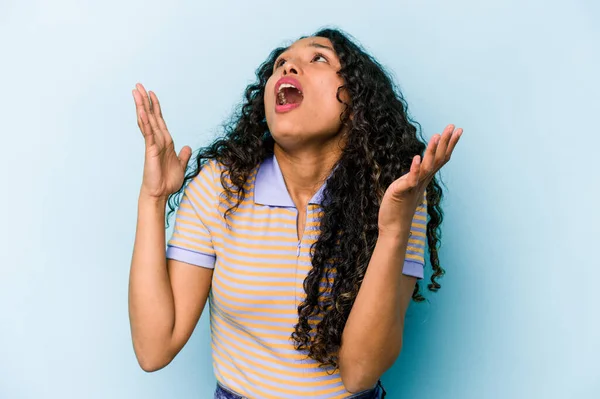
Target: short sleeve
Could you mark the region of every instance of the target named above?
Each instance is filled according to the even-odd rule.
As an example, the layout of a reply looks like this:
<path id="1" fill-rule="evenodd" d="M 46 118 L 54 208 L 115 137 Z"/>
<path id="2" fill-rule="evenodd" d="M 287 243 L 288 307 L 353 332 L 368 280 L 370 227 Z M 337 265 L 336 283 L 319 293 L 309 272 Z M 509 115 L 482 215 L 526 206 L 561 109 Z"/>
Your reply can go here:
<path id="1" fill-rule="evenodd" d="M 197 266 L 213 269 L 216 261 L 216 256 L 211 231 L 216 222 L 217 206 L 217 199 L 218 195 L 215 182 L 215 164 L 213 160 L 204 165 L 198 175 L 191 180 L 184 190 L 176 215 L 173 233 L 167 244 L 166 259 L 173 259 Z"/>
<path id="2" fill-rule="evenodd" d="M 423 200 L 416 210 L 412 223 L 410 233 L 403 269 L 403 274 L 415 277 L 422 279 L 424 275 L 425 253 L 426 235 L 427 211 L 426 191 L 423 196 Z"/>

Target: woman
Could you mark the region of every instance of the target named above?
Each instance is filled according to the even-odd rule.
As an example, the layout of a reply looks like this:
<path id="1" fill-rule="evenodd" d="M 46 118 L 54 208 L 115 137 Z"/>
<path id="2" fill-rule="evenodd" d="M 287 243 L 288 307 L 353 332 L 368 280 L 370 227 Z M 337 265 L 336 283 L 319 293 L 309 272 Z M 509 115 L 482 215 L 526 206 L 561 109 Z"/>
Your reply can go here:
<path id="1" fill-rule="evenodd" d="M 417 280 L 423 278 L 425 239 L 428 243 L 433 271 L 429 290 L 441 288 L 436 279 L 444 274 L 437 257 L 438 231 L 443 216 L 439 205 L 442 193 L 434 175 L 447 162 L 463 130 L 450 125 L 426 146 L 417 136 L 417 129 L 407 116 L 406 105 L 382 67 L 340 31 L 327 29 L 273 51 L 257 72 L 258 81 L 246 89 L 245 102 L 220 139 L 199 151 L 192 170 L 184 176 L 192 150 L 185 145 L 178 156 L 163 118 L 158 98 L 138 84 L 134 92 L 139 126 L 145 138 L 146 153 L 129 287 L 129 306 L 133 343 L 138 362 L 146 372 L 166 367 L 187 342 L 209 297 L 214 370 L 218 382 L 215 398 L 380 398 L 386 395 L 378 379 L 392 365 L 401 351 L 405 312 L 411 299 L 422 301 Z M 171 212 L 179 206 L 165 257 L 165 209 L 168 202 Z"/>

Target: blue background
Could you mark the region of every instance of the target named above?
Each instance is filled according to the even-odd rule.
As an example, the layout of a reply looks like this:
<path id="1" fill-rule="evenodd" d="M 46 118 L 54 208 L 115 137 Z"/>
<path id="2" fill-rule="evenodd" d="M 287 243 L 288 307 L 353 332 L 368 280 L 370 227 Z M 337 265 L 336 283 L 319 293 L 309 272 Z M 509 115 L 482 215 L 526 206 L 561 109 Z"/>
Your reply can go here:
<path id="1" fill-rule="evenodd" d="M 136 223 L 136 203 L 142 176 L 144 144 L 137 126 L 131 90 L 138 81 L 157 92 L 178 150 L 186 143 L 196 149 L 213 138 L 270 50 L 328 24 L 347 30 L 393 72 L 427 138 L 452 122 L 466 130 L 453 158 L 441 173 L 447 185 L 441 261 L 447 272 L 440 293 L 427 295 L 431 302 L 409 308 L 403 352 L 393 368 L 383 377 L 391 398 L 598 398 L 600 387 L 600 310 L 598 244 L 599 232 L 598 170 L 600 94 L 600 6 L 595 1 L 430 1 L 364 2 L 334 1 L 274 2 L 111 0 L 89 4 L 73 0 L 0 2 L 0 132 L 2 139 L 0 207 L 4 210 L 0 257 L 0 398 L 209 398 L 215 383 L 211 367 L 207 311 L 188 344 L 167 368 L 149 375 L 138 367 L 131 344 L 127 308 L 127 284 Z"/>

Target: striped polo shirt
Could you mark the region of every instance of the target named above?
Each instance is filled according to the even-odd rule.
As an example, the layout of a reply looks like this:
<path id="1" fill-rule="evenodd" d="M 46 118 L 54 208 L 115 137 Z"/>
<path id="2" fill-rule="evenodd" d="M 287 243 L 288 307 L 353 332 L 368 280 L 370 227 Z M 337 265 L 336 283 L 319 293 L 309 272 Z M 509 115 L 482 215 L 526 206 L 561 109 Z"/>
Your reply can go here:
<path id="1" fill-rule="evenodd" d="M 226 223 L 223 214 L 228 206 L 221 198 L 223 190 L 220 178 L 223 167 L 214 160 L 207 162 L 196 177 L 186 186 L 176 216 L 173 233 L 167 244 L 167 258 L 178 260 L 196 266 L 214 269 L 209 300 L 211 339 L 214 372 L 219 383 L 245 397 L 274 399 L 311 397 L 324 399 L 343 398 L 351 395 L 344 387 L 338 370 L 320 368 L 317 362 L 307 357 L 305 353 L 295 350 L 291 336 L 298 317 L 297 308 L 305 296 L 303 282 L 311 267 L 310 247 L 318 238 L 322 196 L 326 182 L 308 203 L 305 232 L 299 240 L 296 225 L 298 212 L 288 192 L 275 156 L 270 156 L 253 170 L 246 184 L 246 197 L 235 212 L 229 215 Z M 423 273 L 426 226 L 426 203 L 424 199 L 413 220 L 410 239 L 403 270 L 404 274 L 422 278 Z"/>

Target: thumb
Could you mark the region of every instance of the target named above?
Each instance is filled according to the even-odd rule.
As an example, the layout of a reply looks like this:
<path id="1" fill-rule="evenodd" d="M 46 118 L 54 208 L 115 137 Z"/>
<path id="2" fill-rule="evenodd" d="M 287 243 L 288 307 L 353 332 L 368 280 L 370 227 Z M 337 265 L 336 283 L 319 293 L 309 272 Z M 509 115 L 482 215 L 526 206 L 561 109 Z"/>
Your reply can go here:
<path id="1" fill-rule="evenodd" d="M 392 196 L 403 196 L 406 192 L 410 192 L 417 188 L 419 181 L 420 157 L 421 156 L 417 155 L 413 158 L 409 171 L 401 176 L 397 179 L 389 186 L 388 190 Z"/>
<path id="2" fill-rule="evenodd" d="M 418 185 L 420 176 L 421 159 L 420 155 L 417 155 L 413 157 L 413 158 L 410 169 L 409 182 L 410 187 L 414 188 Z"/>
<path id="3" fill-rule="evenodd" d="M 178 157 L 183 168 L 186 169 L 188 163 L 191 156 L 192 151 L 190 147 L 188 146 L 184 146 L 180 151 Z"/>

